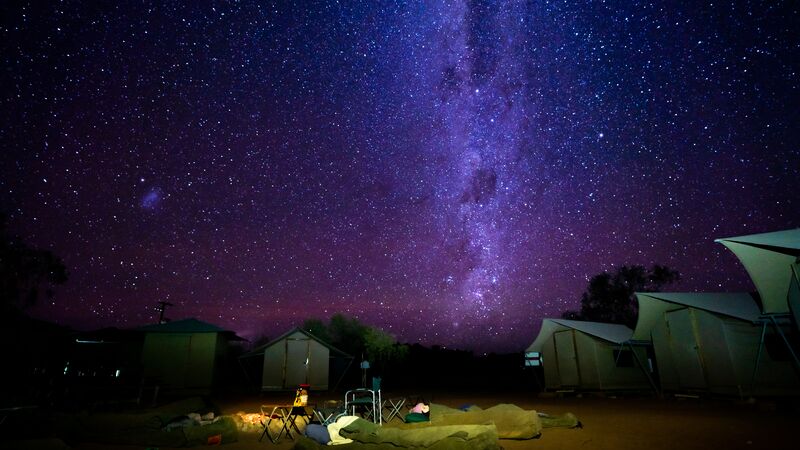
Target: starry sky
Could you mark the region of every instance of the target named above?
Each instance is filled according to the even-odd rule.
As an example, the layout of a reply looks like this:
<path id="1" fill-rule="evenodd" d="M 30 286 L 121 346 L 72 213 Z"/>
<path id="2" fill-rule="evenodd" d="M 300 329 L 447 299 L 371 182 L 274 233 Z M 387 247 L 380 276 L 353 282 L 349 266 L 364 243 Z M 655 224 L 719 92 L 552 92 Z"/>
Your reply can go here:
<path id="1" fill-rule="evenodd" d="M 307 318 L 344 313 L 394 334 L 399 340 L 485 351 L 520 351 L 535 338 L 541 319 L 577 307 L 590 276 L 624 264 L 667 264 L 684 275 L 676 290 L 749 291 L 753 286 L 733 255 L 712 239 L 800 226 L 800 107 L 800 15 L 795 2 L 485 1 L 323 1 L 289 2 L 4 2 L 0 7 L 0 208 L 7 213 L 12 231 L 62 257 L 72 275 L 52 300 L 40 302 L 30 314 L 80 328 L 136 326 L 157 321 L 156 302 L 171 301 L 168 318 L 196 317 L 233 330 L 245 337 L 276 336 Z"/>

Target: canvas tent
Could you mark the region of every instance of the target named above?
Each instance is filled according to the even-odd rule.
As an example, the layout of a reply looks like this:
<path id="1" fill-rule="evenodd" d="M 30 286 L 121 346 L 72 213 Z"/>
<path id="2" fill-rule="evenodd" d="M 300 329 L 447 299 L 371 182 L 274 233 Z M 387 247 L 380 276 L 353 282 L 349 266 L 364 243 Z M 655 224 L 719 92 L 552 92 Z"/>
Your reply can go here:
<path id="1" fill-rule="evenodd" d="M 754 283 L 760 295 L 763 304 L 762 312 L 766 314 L 781 313 L 789 313 L 789 306 L 787 300 L 789 289 L 793 276 L 792 267 L 800 257 L 800 228 L 788 230 L 721 239 L 715 241 L 724 245 L 736 255 L 747 271 Z"/>
<path id="2" fill-rule="evenodd" d="M 652 340 L 662 390 L 677 392 L 706 392 L 728 395 L 761 395 L 797 393 L 800 381 L 790 361 L 772 357 L 781 349 L 759 353 L 762 326 L 757 323 L 761 313 L 754 295 L 735 293 L 637 293 L 639 316 L 632 338 L 636 340 Z M 754 379 L 757 358 L 761 367 Z"/>
<path id="3" fill-rule="evenodd" d="M 142 352 L 142 361 L 144 377 L 155 382 L 166 389 L 203 392 L 210 390 L 220 369 L 219 365 L 225 358 L 229 342 L 233 340 L 242 340 L 235 333 L 196 319 L 186 319 L 160 324 L 143 326 L 137 329 L 144 333 Z"/>
<path id="4" fill-rule="evenodd" d="M 800 327 L 800 262 L 799 262 L 792 265 L 792 276 L 789 289 L 788 298 L 789 308 L 792 312 L 794 322 L 796 329 Z"/>
<path id="5" fill-rule="evenodd" d="M 263 368 L 261 384 L 263 391 L 276 390 L 291 390 L 302 384 L 309 384 L 312 390 L 327 390 L 336 386 L 354 358 L 339 350 L 302 329 L 297 327 L 268 343 L 249 352 L 240 358 L 244 359 L 263 358 Z"/>
<path id="6" fill-rule="evenodd" d="M 544 372 L 546 389 L 553 390 L 575 389 L 590 390 L 649 389 L 648 377 L 641 363 L 648 360 L 645 347 L 628 345 L 633 331 L 624 325 L 561 319 L 543 319 L 542 326 L 536 340 L 528 347 L 527 352 L 540 352 Z"/>
<path id="7" fill-rule="evenodd" d="M 800 371 L 800 313 L 800 299 L 798 299 L 798 284 L 797 265 L 800 260 L 800 228 L 715 240 L 731 250 L 741 261 L 754 283 L 761 297 L 762 304 L 760 321 L 762 338 L 759 347 L 760 352 L 765 344 L 764 338 L 768 328 L 779 336 L 795 365 L 796 370 Z"/>

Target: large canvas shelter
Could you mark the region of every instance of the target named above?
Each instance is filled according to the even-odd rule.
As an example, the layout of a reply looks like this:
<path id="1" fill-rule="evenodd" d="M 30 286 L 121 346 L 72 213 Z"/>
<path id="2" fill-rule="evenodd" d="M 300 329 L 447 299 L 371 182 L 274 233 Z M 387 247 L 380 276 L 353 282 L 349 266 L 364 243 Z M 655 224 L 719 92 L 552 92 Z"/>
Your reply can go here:
<path id="1" fill-rule="evenodd" d="M 266 391 L 275 390 L 291 390 L 302 384 L 309 384 L 312 390 L 326 390 L 337 385 L 353 358 L 345 353 L 298 327 L 291 330 L 266 344 L 247 353 L 241 358 L 263 357 L 262 390 Z"/>
<path id="2" fill-rule="evenodd" d="M 754 283 L 760 295 L 762 304 L 760 321 L 762 329 L 762 339 L 758 349 L 763 349 L 765 342 L 763 338 L 767 332 L 767 328 L 778 334 L 795 365 L 796 370 L 800 371 L 800 336 L 800 295 L 798 291 L 798 262 L 800 262 L 800 228 L 715 240 L 731 250 L 741 261 Z"/>
<path id="3" fill-rule="evenodd" d="M 144 333 L 142 353 L 143 370 L 145 378 L 152 381 L 169 390 L 185 390 L 202 392 L 210 390 L 220 369 L 219 365 L 226 356 L 229 342 L 233 340 L 241 340 L 235 333 L 196 319 L 183 320 L 144 326 L 137 329 Z"/>
<path id="4" fill-rule="evenodd" d="M 661 387 L 664 391 L 710 393 L 729 395 L 763 395 L 797 393 L 800 386 L 800 380 L 789 359 L 773 356 L 782 354 L 782 347 L 760 352 L 762 327 L 758 323 L 761 312 L 754 295 L 742 293 L 638 293 L 639 316 L 632 340 L 652 340 Z"/>
<path id="5" fill-rule="evenodd" d="M 800 262 L 799 262 L 792 265 L 792 276 L 790 283 L 788 298 L 789 308 L 792 312 L 794 322 L 796 329 L 800 327 Z"/>
<path id="6" fill-rule="evenodd" d="M 724 245 L 734 253 L 744 266 L 754 283 L 762 301 L 762 312 L 766 314 L 781 314 L 790 312 L 789 305 L 787 300 L 789 289 L 793 275 L 792 267 L 800 257 L 800 228 L 788 230 L 720 239 L 715 240 Z"/>
<path id="7" fill-rule="evenodd" d="M 632 330 L 624 325 L 550 318 L 543 320 L 541 329 L 536 339 L 528 348 L 527 352 L 540 352 L 544 373 L 546 389 L 551 390 L 577 389 L 582 390 L 608 390 L 651 389 L 646 371 L 647 351 L 643 346 L 629 346 Z"/>

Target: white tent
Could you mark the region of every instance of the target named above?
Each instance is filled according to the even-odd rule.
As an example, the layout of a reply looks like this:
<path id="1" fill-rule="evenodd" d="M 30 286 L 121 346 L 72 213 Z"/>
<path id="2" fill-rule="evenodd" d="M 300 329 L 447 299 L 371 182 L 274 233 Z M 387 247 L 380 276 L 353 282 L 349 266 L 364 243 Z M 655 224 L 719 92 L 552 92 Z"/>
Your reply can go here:
<path id="1" fill-rule="evenodd" d="M 302 329 L 298 327 L 291 330 L 274 340 L 245 354 L 240 358 L 248 358 L 256 356 L 263 357 L 262 390 L 291 390 L 297 388 L 301 384 L 309 384 L 312 390 L 328 390 L 330 385 L 329 380 L 333 374 L 337 376 L 336 383 L 340 380 L 353 358 Z"/>
<path id="2" fill-rule="evenodd" d="M 788 230 L 721 239 L 714 241 L 721 243 L 733 252 L 744 266 L 754 283 L 760 295 L 763 304 L 762 309 L 764 314 L 783 313 L 789 313 L 787 298 L 790 284 L 793 277 L 792 268 L 800 256 L 800 228 Z"/>
<path id="3" fill-rule="evenodd" d="M 778 334 L 795 365 L 796 370 L 800 371 L 800 358 L 798 345 L 791 342 L 798 340 L 797 334 L 800 330 L 800 294 L 798 290 L 798 264 L 800 260 L 800 228 L 788 230 L 721 239 L 715 240 L 731 250 L 741 261 L 754 283 L 760 295 L 762 304 L 761 313 L 762 338 L 759 348 L 759 353 L 765 345 L 763 337 L 767 332 L 767 328 L 772 325 L 771 330 Z M 790 335 L 793 327 L 794 336 Z"/>
<path id="4" fill-rule="evenodd" d="M 645 348 L 627 346 L 633 330 L 623 325 L 561 319 L 543 319 L 542 326 L 538 336 L 526 351 L 540 353 L 545 377 L 545 387 L 552 390 L 565 389 L 599 390 L 642 389 L 650 388 L 647 376 L 641 365 L 647 358 Z"/>
<path id="5" fill-rule="evenodd" d="M 783 394 L 800 392 L 800 381 L 790 360 L 775 360 L 771 354 L 781 354 L 782 343 L 772 340 L 767 342 L 779 344 L 777 350 L 769 344 L 766 352 L 760 352 L 762 327 L 758 322 L 761 312 L 757 303 L 751 294 L 727 293 L 659 293 L 638 293 L 639 316 L 633 339 L 652 340 L 662 390 L 670 391 L 708 392 L 728 395 Z"/>

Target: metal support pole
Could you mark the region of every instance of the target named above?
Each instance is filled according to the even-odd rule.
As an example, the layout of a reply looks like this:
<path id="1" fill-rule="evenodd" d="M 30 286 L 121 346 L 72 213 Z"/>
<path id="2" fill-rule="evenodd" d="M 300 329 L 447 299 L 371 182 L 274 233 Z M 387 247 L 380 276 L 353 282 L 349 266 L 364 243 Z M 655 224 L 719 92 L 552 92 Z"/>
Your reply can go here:
<path id="1" fill-rule="evenodd" d="M 770 319 L 779 335 L 780 335 L 789 352 L 792 357 L 796 367 L 800 370 L 800 361 L 794 351 L 791 345 L 778 324 L 774 316 L 770 315 Z"/>
<path id="2" fill-rule="evenodd" d="M 662 394 L 660 390 L 656 385 L 650 374 L 648 369 L 645 367 L 636 353 L 631 343 L 629 341 L 625 343 L 627 343 L 630 348 L 632 352 L 634 357 L 639 365 L 641 369 L 645 374 L 651 386 L 660 398 Z"/>
<path id="3" fill-rule="evenodd" d="M 750 394 L 753 395 L 755 392 L 755 382 L 760 360 L 761 354 L 763 349 L 766 329 L 767 325 L 767 321 L 761 321 L 762 327 L 759 344 L 754 367 L 753 373 L 751 379 L 750 390 L 751 390 Z"/>

